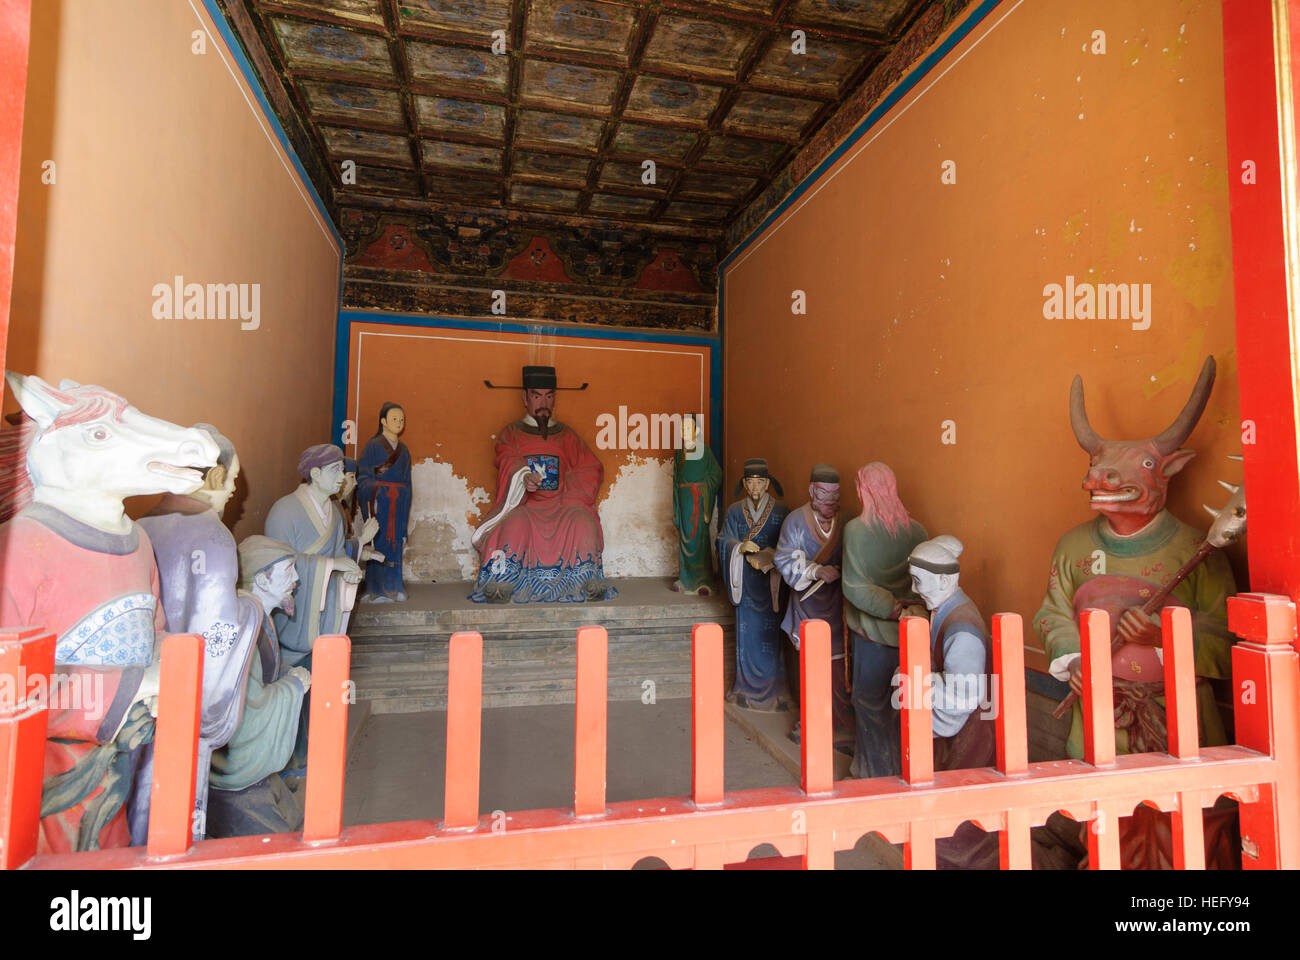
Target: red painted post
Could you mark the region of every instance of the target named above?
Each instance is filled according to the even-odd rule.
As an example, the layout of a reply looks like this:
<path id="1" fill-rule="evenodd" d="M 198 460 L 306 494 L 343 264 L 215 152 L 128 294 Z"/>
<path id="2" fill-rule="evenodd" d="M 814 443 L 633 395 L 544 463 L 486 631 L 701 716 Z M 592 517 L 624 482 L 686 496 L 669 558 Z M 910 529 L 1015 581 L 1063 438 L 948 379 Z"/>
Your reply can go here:
<path id="1" fill-rule="evenodd" d="M 353 688 L 350 682 L 350 639 L 344 635 L 319 636 L 313 647 L 312 659 L 305 808 L 303 839 L 306 843 L 336 840 L 340 834 L 343 802 L 348 708 Z"/>
<path id="2" fill-rule="evenodd" d="M 1081 613 L 1079 622 L 1082 650 L 1082 697 L 1084 730 L 1084 760 L 1092 766 L 1108 766 L 1114 764 L 1116 754 L 1114 722 L 1109 616 L 1104 610 L 1088 609 Z"/>
<path id="3" fill-rule="evenodd" d="M 444 799 L 444 827 L 452 829 L 476 828 L 479 820 L 481 740 L 483 643 L 478 632 L 460 632 L 451 636 L 449 649 L 445 778 Z"/>
<path id="4" fill-rule="evenodd" d="M 932 870 L 936 868 L 935 832 L 933 824 L 929 822 L 912 822 L 909 827 L 908 836 L 904 844 L 904 870 Z"/>
<path id="5" fill-rule="evenodd" d="M 1166 606 L 1161 610 L 1168 745 L 1169 755 L 1182 759 L 1195 759 L 1199 754 L 1199 741 L 1196 696 L 1196 683 L 1191 615 L 1190 610 L 1184 607 Z"/>
<path id="6" fill-rule="evenodd" d="M 933 781 L 933 731 L 930 701 L 931 692 L 930 628 L 927 619 L 919 617 L 903 617 L 900 624 L 900 669 L 902 773 L 903 779 L 910 784 L 927 783 Z"/>
<path id="7" fill-rule="evenodd" d="M 723 635 L 719 624 L 694 624 L 692 635 L 692 794 L 696 806 L 719 804 L 724 798 Z"/>
<path id="8" fill-rule="evenodd" d="M 1118 813 L 1114 804 L 1095 803 L 1094 815 L 1088 826 L 1087 835 L 1088 855 L 1088 865 L 1090 870 L 1117 870 L 1121 869 Z"/>
<path id="9" fill-rule="evenodd" d="M 577 664 L 575 722 L 575 817 L 603 815 L 606 809 L 607 711 L 608 684 L 607 673 L 608 646 L 606 628 L 595 626 L 579 628 L 577 636 Z"/>
<path id="10" fill-rule="evenodd" d="M 194 830 L 197 754 L 199 736 L 204 640 L 196 634 L 166 636 L 162 644 L 157 717 L 154 740 L 154 759 L 146 854 L 151 858 L 181 855 L 189 849 Z"/>
<path id="11" fill-rule="evenodd" d="M 823 620 L 804 620 L 800 627 L 801 787 L 807 795 L 828 793 L 834 790 L 832 712 L 830 680 L 831 662 L 830 658 L 831 646 L 829 624 Z"/>
<path id="12" fill-rule="evenodd" d="M 56 636 L 39 628 L 0 630 L 0 870 L 19 868 L 35 855 L 38 843 L 45 746 L 48 717 L 50 675 L 53 671 Z"/>
<path id="13" fill-rule="evenodd" d="M 1171 813 L 1174 870 L 1205 870 L 1205 841 L 1203 811 L 1199 796 L 1193 792 L 1179 792 L 1178 797 L 1178 807 Z"/>
<path id="14" fill-rule="evenodd" d="M 1167 725 L 1168 751 L 1171 756 L 1192 761 L 1199 757 L 1199 736 L 1197 715 L 1196 684 L 1192 627 L 1190 609 L 1166 605 L 1161 611 Z M 1171 813 L 1171 824 L 1174 868 L 1181 870 L 1199 870 L 1205 868 L 1205 843 L 1203 809 L 1199 795 L 1194 792 L 1179 792 L 1177 808 Z"/>
<path id="15" fill-rule="evenodd" d="M 999 613 L 992 617 L 992 637 L 995 687 L 991 692 L 995 714 L 997 769 L 1005 775 L 1023 774 L 1027 771 L 1028 757 L 1023 638 L 1022 621 L 1020 615 L 1012 613 Z"/>
<path id="16" fill-rule="evenodd" d="M 1299 318 L 1288 303 L 1288 285 L 1298 266 L 1288 262 L 1286 235 L 1295 236 L 1300 210 L 1294 195 L 1294 136 L 1281 143 L 1279 133 L 1295 130 L 1297 97 L 1294 84 L 1300 61 L 1294 50 L 1299 10 L 1294 0 L 1222 0 L 1222 18 L 1227 172 L 1235 314 L 1238 397 L 1241 422 L 1244 486 L 1249 492 L 1250 534 L 1246 539 L 1251 589 L 1300 599 L 1300 453 L 1298 446 L 1297 384 L 1294 369 Z M 1284 55 L 1288 55 L 1292 75 L 1289 101 L 1279 102 L 1279 87 L 1288 81 L 1279 74 Z M 1291 38 L 1289 52 L 1280 20 L 1289 5 Z"/>
<path id="17" fill-rule="evenodd" d="M 30 14 L 31 0 L 8 0 L 0 5 L 0 130 L 0 369 L 4 369 L 11 300 L 15 250 L 20 161 L 30 42 Z"/>
<path id="18" fill-rule="evenodd" d="M 909 784 L 925 784 L 933 781 L 933 732 L 930 700 L 932 683 L 931 673 L 930 624 L 923 617 L 904 617 L 900 623 L 900 672 L 902 777 Z M 911 822 L 904 845 L 904 868 L 910 870 L 934 869 L 936 864 L 935 833 L 933 824 L 928 822 Z"/>
<path id="19" fill-rule="evenodd" d="M 1300 671 L 1293 645 L 1296 637 L 1296 606 L 1283 596 L 1251 593 L 1228 598 L 1228 628 L 1243 639 L 1232 648 L 1234 719 L 1237 744 L 1275 757 L 1278 773 L 1274 784 L 1260 785 L 1258 801 L 1240 806 L 1243 865 L 1245 869 L 1292 869 L 1300 867 Z"/>
<path id="20" fill-rule="evenodd" d="M 1022 619 L 1018 614 L 1000 613 L 992 617 L 992 635 L 994 670 L 992 698 L 995 717 L 997 769 L 1006 776 L 1017 776 L 1028 772 L 1028 754 Z M 1032 865 L 1030 819 L 1027 811 L 1015 807 L 1006 812 L 1006 825 L 999 835 L 999 855 L 1001 869 L 1030 869 Z"/>

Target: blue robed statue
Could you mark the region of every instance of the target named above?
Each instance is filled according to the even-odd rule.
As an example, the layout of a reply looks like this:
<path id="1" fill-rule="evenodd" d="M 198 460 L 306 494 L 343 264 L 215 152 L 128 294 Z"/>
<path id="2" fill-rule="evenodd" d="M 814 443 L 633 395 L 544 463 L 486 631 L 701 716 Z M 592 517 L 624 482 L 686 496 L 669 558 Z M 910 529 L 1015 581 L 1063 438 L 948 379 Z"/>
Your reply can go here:
<path id="1" fill-rule="evenodd" d="M 781 607 L 782 581 L 774 562 L 775 550 L 788 509 L 777 497 L 783 493 L 778 482 L 769 474 L 766 460 L 756 458 L 745 461 L 743 479 L 737 484 L 735 495 L 741 498 L 730 505 L 717 538 L 721 572 L 728 597 L 736 608 L 736 677 L 729 701 L 745 708 L 761 710 L 788 710 L 790 706 L 782 655 Z"/>
<path id="2" fill-rule="evenodd" d="M 377 602 L 405 601 L 407 597 L 402 581 L 402 559 L 412 500 L 411 475 L 412 462 L 409 451 L 399 438 L 405 427 L 405 417 L 403 407 L 387 401 L 381 408 L 378 431 L 367 443 L 358 461 L 357 480 L 357 498 L 363 517 L 377 519 L 379 526 L 373 545 L 374 557 L 365 565 L 365 600 Z"/>

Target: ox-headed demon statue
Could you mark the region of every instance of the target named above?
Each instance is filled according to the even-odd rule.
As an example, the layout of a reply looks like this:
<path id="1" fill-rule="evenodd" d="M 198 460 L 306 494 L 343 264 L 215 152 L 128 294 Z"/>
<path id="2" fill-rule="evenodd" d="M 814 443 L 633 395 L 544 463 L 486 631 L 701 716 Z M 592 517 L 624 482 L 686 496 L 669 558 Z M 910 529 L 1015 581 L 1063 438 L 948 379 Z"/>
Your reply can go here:
<path id="1" fill-rule="evenodd" d="M 1054 550 L 1046 595 L 1035 621 L 1049 659 L 1052 676 L 1077 684 L 1081 665 L 1078 614 L 1086 608 L 1106 609 L 1111 615 L 1117 749 L 1122 753 L 1166 750 L 1159 615 L 1142 613 L 1141 606 L 1171 580 L 1202 543 L 1205 534 L 1173 517 L 1165 508 L 1168 483 L 1196 454 L 1180 447 L 1193 430 L 1209 398 L 1215 375 L 1215 361 L 1209 356 L 1183 410 L 1168 428 L 1150 439 L 1138 441 L 1105 440 L 1090 426 L 1080 377 L 1075 376 L 1070 393 L 1070 419 L 1078 443 L 1092 458 L 1083 486 L 1098 517 L 1065 533 Z M 1165 603 L 1192 609 L 1197 678 L 1229 677 L 1231 638 L 1226 625 L 1226 599 L 1236 591 L 1233 576 L 1224 555 L 1215 550 L 1175 587 Z M 1206 682 L 1197 682 L 1202 743 L 1225 743 L 1225 731 Z M 1067 749 L 1072 757 L 1083 756 L 1081 709 L 1075 707 Z"/>
<path id="2" fill-rule="evenodd" d="M 1201 551 L 1206 535 L 1172 516 L 1165 508 L 1169 480 L 1191 460 L 1195 452 L 1181 448 L 1206 407 L 1215 376 L 1215 361 L 1209 356 L 1183 410 L 1169 427 L 1150 439 L 1134 441 L 1105 440 L 1090 426 L 1080 377 L 1074 377 L 1070 397 L 1071 422 L 1077 441 L 1092 459 L 1083 485 L 1098 516 L 1064 534 L 1054 550 L 1046 595 L 1035 619 L 1054 676 L 1080 690 L 1081 646 L 1077 615 L 1086 608 L 1103 608 L 1111 614 L 1116 746 L 1121 754 L 1166 750 L 1167 739 L 1158 605 L 1188 606 L 1192 613 L 1201 744 L 1225 744 L 1225 730 L 1206 678 L 1230 677 L 1230 637 L 1226 621 L 1226 598 L 1236 592 L 1232 572 L 1221 550 Z M 1172 868 L 1173 851 L 1169 816 L 1144 805 L 1119 823 L 1122 865 L 1126 868 Z M 1207 867 L 1240 866 L 1240 843 L 1234 804 L 1220 802 L 1205 814 Z M 1079 858 L 1086 854 L 1085 824 L 1071 824 L 1056 814 L 1035 837 L 1035 861 L 1055 844 L 1054 858 L 1073 849 Z M 1082 711 L 1075 703 L 1066 751 L 1074 758 L 1083 756 Z M 1234 528 L 1232 536 L 1210 539 L 1218 547 L 1241 532 Z M 1161 603 L 1158 594 L 1183 575 Z"/>

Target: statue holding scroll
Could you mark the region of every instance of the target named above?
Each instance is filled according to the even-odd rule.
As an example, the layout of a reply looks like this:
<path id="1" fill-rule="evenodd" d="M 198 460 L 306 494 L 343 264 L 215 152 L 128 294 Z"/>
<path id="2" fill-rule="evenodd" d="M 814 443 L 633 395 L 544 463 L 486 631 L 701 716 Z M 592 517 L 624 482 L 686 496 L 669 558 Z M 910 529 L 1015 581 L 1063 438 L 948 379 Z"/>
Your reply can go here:
<path id="1" fill-rule="evenodd" d="M 843 523 L 839 512 L 840 476 L 833 466 L 818 463 L 811 471 L 809 489 L 810 501 L 788 515 L 782 526 L 774 561 L 791 593 L 781 626 L 796 650 L 800 644 L 800 626 L 805 620 L 824 619 L 830 626 L 832 669 L 831 683 L 835 749 L 851 754 L 854 749 L 854 722 L 845 667 L 843 596 L 840 582 L 841 572 Z M 797 741 L 801 733 L 797 724 L 790 737 Z"/>
<path id="2" fill-rule="evenodd" d="M 343 450 L 332 444 L 318 444 L 305 450 L 298 461 L 298 473 L 304 482 L 272 506 L 265 525 L 265 535 L 293 547 L 296 571 L 300 580 L 293 594 L 293 605 L 282 608 L 273 615 L 281 657 L 281 675 L 296 665 L 310 668 L 311 650 L 318 636 L 344 633 L 362 573 L 360 565 L 346 554 L 346 534 L 342 514 L 330 498 L 341 489 L 344 471 Z M 286 776 L 294 786 L 305 774 L 307 750 L 308 704 L 304 704 L 297 745 Z"/>
<path id="3" fill-rule="evenodd" d="M 343 478 L 344 457 L 341 449 L 331 444 L 320 444 L 306 449 L 299 459 L 298 472 L 304 482 L 272 506 L 265 525 L 265 535 L 293 546 L 300 583 L 295 590 L 292 613 L 282 609 L 275 618 L 285 668 L 308 663 L 316 637 L 342 632 L 362 573 L 360 566 L 344 551 L 347 532 L 340 512 L 331 501 L 331 496 L 340 490 Z"/>
<path id="4" fill-rule="evenodd" d="M 767 460 L 754 458 L 745 461 L 742 479 L 737 483 L 734 495 L 740 498 L 730 505 L 718 535 L 719 562 L 725 589 L 736 610 L 736 677 L 728 700 L 743 708 L 766 711 L 790 709 L 782 654 L 781 607 L 783 583 L 774 558 L 782 525 L 789 511 L 778 498 L 784 494 L 778 481 L 769 474 Z"/>
<path id="5" fill-rule="evenodd" d="M 476 602 L 569 602 L 600 601 L 617 595 L 606 581 L 603 566 L 603 535 L 596 507 L 596 497 L 603 478 L 603 466 L 571 426 L 553 420 L 557 380 L 553 366 L 528 366 L 523 368 L 524 417 L 502 428 L 496 441 L 497 491 L 496 505 L 472 535 L 472 542 L 480 554 L 481 568 L 471 598 Z"/>

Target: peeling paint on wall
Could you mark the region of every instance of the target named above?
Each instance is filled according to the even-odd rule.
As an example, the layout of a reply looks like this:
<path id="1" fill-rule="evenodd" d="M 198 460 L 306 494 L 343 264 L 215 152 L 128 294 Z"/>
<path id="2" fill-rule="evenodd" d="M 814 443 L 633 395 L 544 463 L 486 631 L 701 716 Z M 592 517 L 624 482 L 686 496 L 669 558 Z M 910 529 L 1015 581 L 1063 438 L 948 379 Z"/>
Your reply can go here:
<path id="1" fill-rule="evenodd" d="M 412 467 L 412 512 L 403 560 L 403 577 L 409 582 L 472 581 L 478 572 L 478 556 L 469 538 L 493 497 L 454 472 L 452 464 L 428 459 Z M 677 535 L 672 522 L 672 460 L 632 457 L 622 465 L 598 511 L 605 539 L 604 566 L 607 575 L 615 577 L 675 577 L 677 572 Z"/>
<path id="2" fill-rule="evenodd" d="M 673 465 L 671 459 L 639 458 L 633 455 L 620 469 L 605 499 L 598 507 L 605 543 L 603 559 L 606 575 L 614 577 L 675 577 L 677 573 L 677 535 L 672 520 L 672 487 Z"/>
<path id="3" fill-rule="evenodd" d="M 490 495 L 481 487 L 471 488 L 469 482 L 453 472 L 452 464 L 427 459 L 412 466 L 412 506 L 408 537 L 403 556 L 403 577 L 409 582 L 450 581 L 473 580 L 478 564 L 477 554 L 470 541 L 472 530 L 469 520 L 483 515 L 480 505 L 490 502 Z"/>

